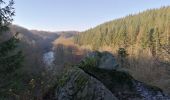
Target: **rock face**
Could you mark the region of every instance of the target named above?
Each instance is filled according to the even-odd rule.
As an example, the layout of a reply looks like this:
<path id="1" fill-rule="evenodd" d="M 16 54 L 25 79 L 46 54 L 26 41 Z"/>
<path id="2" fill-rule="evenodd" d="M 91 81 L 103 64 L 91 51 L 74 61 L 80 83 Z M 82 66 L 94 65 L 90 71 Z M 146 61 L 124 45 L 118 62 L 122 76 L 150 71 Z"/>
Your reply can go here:
<path id="1" fill-rule="evenodd" d="M 60 81 L 59 87 L 56 91 L 55 99 L 58 100 L 117 100 L 115 96 L 99 81 L 85 73 L 84 71 L 78 68 L 74 69 L 73 69 L 66 74 Z"/>

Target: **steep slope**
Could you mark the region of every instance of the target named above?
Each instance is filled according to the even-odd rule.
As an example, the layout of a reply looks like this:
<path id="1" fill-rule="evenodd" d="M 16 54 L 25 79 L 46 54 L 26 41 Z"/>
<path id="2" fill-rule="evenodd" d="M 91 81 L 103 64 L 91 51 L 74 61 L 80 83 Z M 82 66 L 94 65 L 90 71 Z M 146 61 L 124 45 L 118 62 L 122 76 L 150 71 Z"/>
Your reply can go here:
<path id="1" fill-rule="evenodd" d="M 20 32 L 19 33 L 19 37 L 23 43 L 24 42 L 30 44 L 30 45 L 39 47 L 39 48 L 43 50 L 41 51 L 45 51 L 44 52 L 49 50 L 52 46 L 52 42 L 57 38 L 59 37 L 59 35 L 55 33 L 51 32 L 39 31 L 34 30 L 33 32 L 33 30 L 29 30 L 20 26 L 14 25 L 12 25 L 11 28 L 12 33 Z"/>

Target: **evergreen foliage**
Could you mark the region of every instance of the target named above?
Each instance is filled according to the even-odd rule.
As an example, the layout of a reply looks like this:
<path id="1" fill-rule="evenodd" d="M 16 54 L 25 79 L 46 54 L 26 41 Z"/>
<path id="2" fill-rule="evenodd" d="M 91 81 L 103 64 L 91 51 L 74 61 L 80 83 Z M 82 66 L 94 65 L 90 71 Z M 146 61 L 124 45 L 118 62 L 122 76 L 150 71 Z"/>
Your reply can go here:
<path id="1" fill-rule="evenodd" d="M 114 20 L 100 25 L 94 28 L 90 29 L 75 36 L 75 43 L 77 43 L 80 45 L 90 45 L 93 49 L 97 49 L 103 46 L 109 46 L 113 48 L 118 47 L 117 49 L 120 48 L 127 48 L 132 46 L 137 45 L 144 49 L 148 48 L 149 49 L 150 49 L 153 56 L 157 53 L 158 53 L 160 46 L 164 45 L 165 44 L 169 44 L 170 34 L 170 7 L 163 7 L 159 9 L 154 9 L 145 11 L 145 12 L 134 15 L 130 15 L 123 18 Z"/>
<path id="2" fill-rule="evenodd" d="M 11 94 L 13 90 L 17 90 L 18 88 L 22 87 L 20 83 L 21 82 L 19 76 L 18 72 L 20 68 L 22 65 L 23 58 L 21 50 L 20 51 L 18 47 L 19 45 L 19 40 L 17 37 L 17 35 L 18 33 L 14 35 L 10 38 L 8 39 L 4 39 L 6 38 L 4 34 L 5 34 L 8 32 L 10 32 L 9 26 L 12 22 L 13 21 L 12 17 L 14 16 L 14 10 L 13 6 L 14 2 L 13 0 L 10 0 L 8 4 L 2 0 L 0 0 L 0 40 L 1 38 L 0 43 L 0 99 L 4 98 L 3 99 L 5 100 L 6 97 L 8 98 L 9 96 L 4 96 L 6 95 L 10 95 L 10 92 Z"/>
<path id="3" fill-rule="evenodd" d="M 1 40 L 0 43 L 0 72 L 3 73 L 8 73 L 12 72 L 17 69 L 17 68 L 21 66 L 22 59 L 23 59 L 22 53 L 19 49 L 18 51 L 18 47 L 19 39 L 17 37 L 18 33 L 16 34 L 9 39 L 7 40 Z M 12 16 L 14 16 L 14 10 L 13 6 L 14 2 L 15 1 L 11 0 L 8 5 L 7 5 L 0 9 L 0 29 L 1 35 L 5 34 L 6 32 L 10 32 L 9 26 L 11 23 L 13 19 L 12 20 Z M 1 0 L 0 2 L 0 6 L 1 5 L 6 3 Z M 3 38 L 2 35 L 1 38 Z"/>

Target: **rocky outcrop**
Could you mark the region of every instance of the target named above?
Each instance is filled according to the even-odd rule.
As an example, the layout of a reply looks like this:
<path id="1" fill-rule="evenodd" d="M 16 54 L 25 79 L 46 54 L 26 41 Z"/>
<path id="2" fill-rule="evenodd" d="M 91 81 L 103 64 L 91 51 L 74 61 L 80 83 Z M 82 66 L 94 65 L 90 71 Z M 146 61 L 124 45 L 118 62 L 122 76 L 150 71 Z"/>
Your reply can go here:
<path id="1" fill-rule="evenodd" d="M 55 100 L 117 100 L 115 96 L 99 81 L 85 73 L 84 71 L 78 68 L 75 68 L 65 74 L 65 76 L 63 76 L 59 82 L 59 86 L 57 90 L 55 92 Z"/>
<path id="2" fill-rule="evenodd" d="M 125 71 L 119 70 L 114 66 L 111 66 L 107 67 L 107 63 L 107 62 L 111 63 L 111 62 L 111 60 L 107 60 L 106 56 L 107 57 L 111 59 L 113 56 L 112 56 L 107 53 L 102 53 L 98 52 L 91 55 L 92 56 L 87 56 L 80 64 L 72 68 L 66 73 L 64 73 L 64 74 L 53 91 L 53 99 L 44 99 L 47 100 L 170 100 L 170 97 L 164 93 L 163 92 L 162 90 L 157 87 L 151 86 L 144 83 L 136 80 L 129 74 Z M 97 67 L 101 65 L 106 67 L 106 68 Z M 116 61 L 112 59 L 113 61 L 112 63 Z"/>

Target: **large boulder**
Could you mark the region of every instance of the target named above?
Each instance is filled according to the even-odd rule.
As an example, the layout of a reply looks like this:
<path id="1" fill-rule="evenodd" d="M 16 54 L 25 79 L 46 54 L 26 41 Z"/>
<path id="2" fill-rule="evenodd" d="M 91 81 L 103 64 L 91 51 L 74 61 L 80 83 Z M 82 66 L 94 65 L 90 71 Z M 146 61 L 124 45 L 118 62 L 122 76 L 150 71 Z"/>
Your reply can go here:
<path id="1" fill-rule="evenodd" d="M 59 82 L 58 87 L 59 88 L 55 90 L 55 100 L 117 100 L 115 96 L 99 81 L 93 77 L 92 77 L 84 72 L 84 71 L 78 68 L 74 68 L 69 71 L 63 76 Z"/>
<path id="2" fill-rule="evenodd" d="M 97 67 L 101 69 L 115 70 L 119 68 L 118 63 L 116 61 L 114 56 L 110 53 L 106 51 L 102 52 L 95 51 L 90 53 L 85 57 L 84 61 L 85 60 L 89 58 L 92 58 L 96 60 L 97 62 L 96 68 Z"/>

